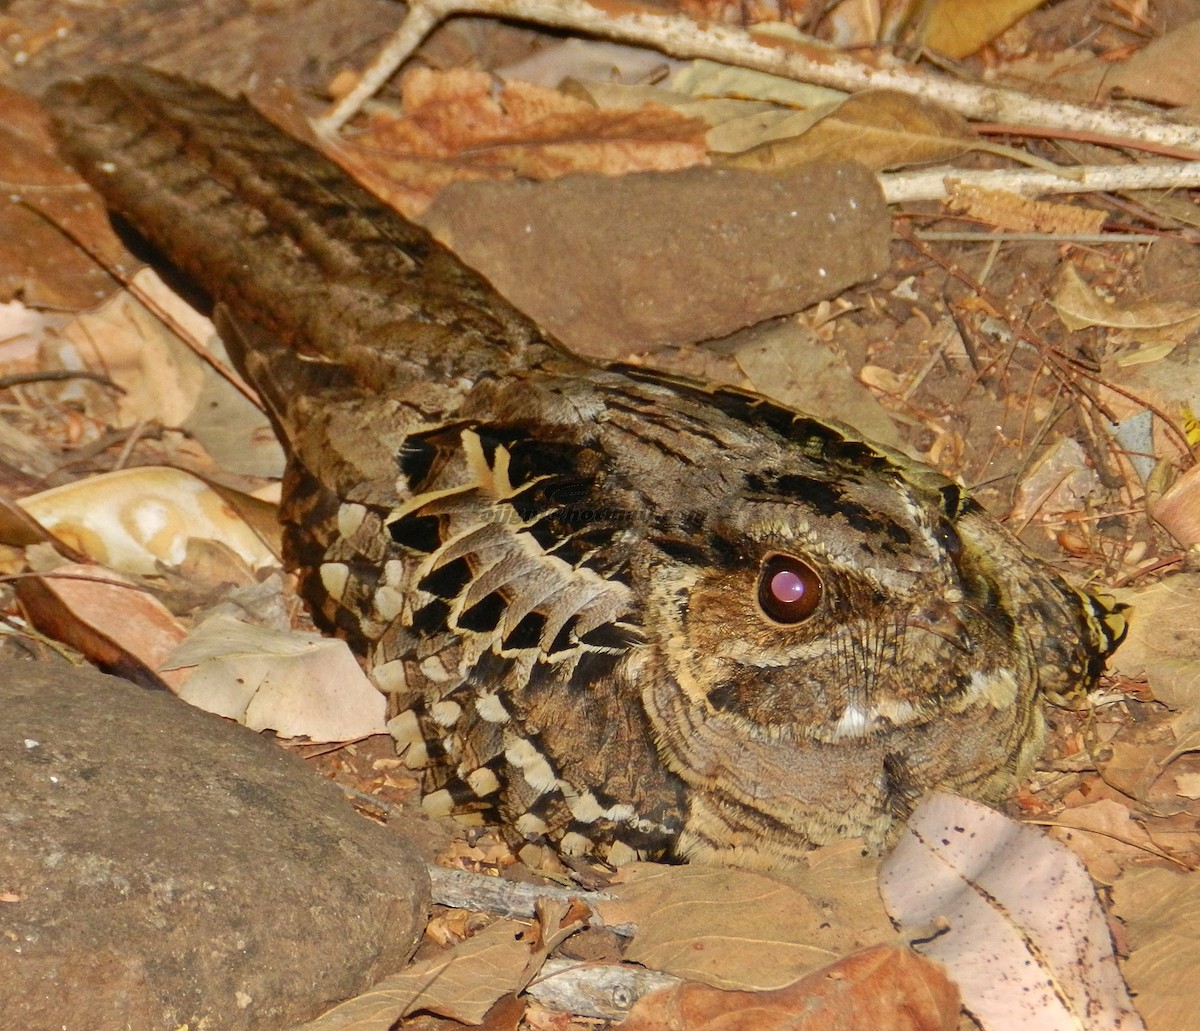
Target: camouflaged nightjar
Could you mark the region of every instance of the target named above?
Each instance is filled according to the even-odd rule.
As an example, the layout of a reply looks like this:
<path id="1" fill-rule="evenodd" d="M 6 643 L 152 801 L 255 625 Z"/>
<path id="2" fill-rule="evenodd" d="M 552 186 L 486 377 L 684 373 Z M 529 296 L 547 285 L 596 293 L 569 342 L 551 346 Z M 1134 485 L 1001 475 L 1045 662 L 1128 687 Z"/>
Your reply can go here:
<path id="1" fill-rule="evenodd" d="M 1040 692 L 1062 695 L 1091 684 L 1124 627 L 1119 615 L 1033 558 L 954 481 L 846 429 L 737 390 L 688 382 L 645 370 L 597 365 L 571 355 L 426 234 L 364 191 L 321 155 L 281 133 L 241 102 L 143 69 L 124 68 L 51 94 L 64 151 L 111 206 L 215 297 L 219 327 L 245 376 L 258 388 L 290 457 L 282 496 L 287 565 L 296 570 L 316 621 L 358 648 L 393 707 L 392 730 L 410 765 L 424 771 L 426 806 L 614 862 L 656 856 L 769 865 L 849 835 L 883 846 L 924 791 L 937 786 L 995 803 L 1011 791 L 1043 743 Z"/>

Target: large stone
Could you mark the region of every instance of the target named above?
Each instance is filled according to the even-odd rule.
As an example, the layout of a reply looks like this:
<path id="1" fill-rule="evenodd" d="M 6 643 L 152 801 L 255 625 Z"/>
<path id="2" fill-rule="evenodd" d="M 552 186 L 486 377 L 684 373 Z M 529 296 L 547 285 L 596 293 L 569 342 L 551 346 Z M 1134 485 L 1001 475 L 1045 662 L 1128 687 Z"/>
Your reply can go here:
<path id="1" fill-rule="evenodd" d="M 876 178 L 865 166 L 850 162 L 820 162 L 770 174 L 744 169 L 692 168 L 618 176 L 580 174 L 547 181 L 458 181 L 443 189 L 421 221 L 468 264 L 487 277 L 507 299 L 574 350 L 604 359 L 720 337 L 778 316 L 789 315 L 881 273 L 888 266 L 891 219 Z"/>
<path id="2" fill-rule="evenodd" d="M 90 1031 L 192 1028 L 225 1031 L 281 1028 L 310 1017 L 404 965 L 421 933 L 429 897 L 426 870 L 400 837 L 358 816 L 338 789 L 267 739 L 162 694 L 93 672 L 30 662 L 0 661 L 0 1027 L 26 1031 Z"/>

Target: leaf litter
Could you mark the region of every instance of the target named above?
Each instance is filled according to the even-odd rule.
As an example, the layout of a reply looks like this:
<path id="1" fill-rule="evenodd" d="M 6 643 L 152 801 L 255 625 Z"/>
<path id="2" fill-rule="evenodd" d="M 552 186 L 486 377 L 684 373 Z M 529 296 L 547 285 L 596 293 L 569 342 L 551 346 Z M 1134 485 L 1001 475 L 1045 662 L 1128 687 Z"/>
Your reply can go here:
<path id="1" fill-rule="evenodd" d="M 1200 857 L 1195 825 L 1200 773 L 1191 763 L 1200 746 L 1200 711 L 1194 702 L 1195 602 L 1187 573 L 1153 578 L 1181 566 L 1196 536 L 1188 529 L 1190 460 L 1156 415 L 1143 452 L 1166 473 L 1152 497 L 1185 498 L 1159 511 L 1173 541 L 1142 512 L 1152 488 L 1105 441 L 1105 420 L 1147 411 L 1109 384 L 1142 396 L 1173 421 L 1187 418 L 1197 388 L 1186 355 L 1195 346 L 1188 301 L 1160 288 L 1163 264 L 1186 275 L 1188 262 L 1154 257 L 1172 237 L 1194 246 L 1195 206 L 1185 192 L 1171 199 L 1141 191 L 1121 199 L 1086 196 L 1081 204 L 1030 207 L 1001 196 L 971 196 L 954 217 L 914 204 L 901 213 L 931 239 L 925 252 L 897 246 L 891 272 L 843 293 L 837 317 L 795 316 L 817 336 L 803 346 L 832 356 L 833 377 L 859 372 L 876 408 L 912 449 L 973 483 L 986 504 L 1003 515 L 1020 502 L 1013 522 L 1031 546 L 1068 567 L 1079 580 L 1093 575 L 1134 584 L 1126 596 L 1137 609 L 1130 641 L 1118 654 L 1107 692 L 1092 712 L 1053 711 L 1054 745 L 1046 763 L 1010 810 L 1047 825 L 1082 855 L 1096 883 L 1111 885 L 1122 971 L 1137 994 L 1138 1007 L 1151 1030 L 1184 1026 L 1195 998 L 1186 974 L 1194 965 L 1194 868 Z M 710 62 L 670 62 L 666 85 L 588 83 L 603 58 L 560 90 L 511 83 L 497 92 L 485 76 L 427 71 L 408 85 L 409 103 L 400 116 L 382 108 L 372 116 L 373 134 L 342 143 L 362 176 L 388 175 L 391 191 L 402 203 L 421 205 L 445 182 L 500 176 L 554 176 L 566 171 L 678 167 L 713 161 L 714 139 L 736 139 L 735 152 L 768 147 L 779 130 L 792 146 L 796 118 L 819 127 L 831 119 L 810 112 L 838 98 L 794 83 L 774 95 L 756 73 Z M 781 1028 L 805 1002 L 807 977 L 851 983 L 858 975 L 815 970 L 802 975 L 794 957 L 808 948 L 815 962 L 885 941 L 887 926 L 853 916 L 822 887 L 798 887 L 778 880 L 767 890 L 756 873 L 706 871 L 698 894 L 673 896 L 650 892 L 641 904 L 639 929 L 626 953 L 724 983 L 715 991 L 733 995 L 750 986 L 792 995 L 758 1001 L 783 1013 Z M 999 26 L 964 4 L 953 29 L 943 22 L 948 5 L 939 5 L 930 21 L 859 17 L 869 5 L 838 5 L 811 27 L 848 46 L 900 40 L 940 40 L 947 53 L 979 52 L 975 67 L 993 73 L 1010 69 L 1055 78 L 1060 87 L 1100 82 L 1166 103 L 1190 103 L 1189 29 L 1183 25 L 1143 49 L 1146 33 L 1116 22 L 1099 27 L 1086 49 L 1063 50 L 1075 27 L 1056 4 L 1016 21 L 1027 4 L 1014 3 L 1001 13 L 1014 27 L 998 38 Z M 158 331 L 139 313 L 130 343 L 104 345 L 109 370 L 125 345 L 139 370 L 121 383 L 127 391 L 145 390 L 144 399 L 126 402 L 102 391 L 16 386 L 1 394 L 3 420 L 18 468 L 63 470 L 64 477 L 109 468 L 126 442 L 135 462 L 182 452 L 163 435 L 138 433 L 106 445 L 108 427 L 168 418 L 152 403 L 155 390 L 178 379 L 196 397 L 186 358 L 150 358 Z M 657 357 L 631 353 L 633 360 L 658 360 L 771 389 L 802 379 L 805 363 L 787 343 L 762 344 L 752 333 L 700 349 L 664 349 Z M 1016 937 L 1015 957 L 1034 940 L 1046 955 L 1075 946 L 1089 974 L 1114 971 L 1096 920 L 1095 896 L 1083 881 L 1069 894 L 1087 913 L 1070 917 L 1090 929 L 1062 940 L 1031 938 L 1024 925 L 1004 917 L 978 933 L 956 963 Z M 31 303 L 69 307 L 97 294 L 95 266 L 84 260 L 77 273 L 25 267 L 0 251 L 1 280 Z M 887 131 L 909 156 L 948 160 L 967 146 L 977 129 L 930 109 L 928 122 L 910 122 L 918 108 L 909 105 Z M 908 993 L 928 975 L 913 972 L 905 955 L 875 951 L 858 1002 L 893 974 Z M 1095 235 L 1099 228 L 1164 237 L 1143 256 L 1132 248 L 1105 250 L 1069 238 Z M 1022 890 L 1039 891 L 1066 878 L 1060 853 L 1044 853 L 1045 837 L 1005 821 L 1000 837 L 1038 836 L 1032 855 L 1054 854 L 1046 880 L 1024 877 Z M 6 236 L 21 254 L 60 254 L 62 271 L 76 249 L 21 228 Z M 876 862 L 849 849 L 857 873 L 845 875 L 840 859 L 830 866 L 856 897 L 871 896 Z M 717 998 L 704 996 L 687 1027 L 706 1027 L 751 1011 L 751 1000 L 739 996 L 724 1019 Z M 495 947 L 519 973 L 494 983 L 500 999 L 527 975 L 531 945 Z M 7 570 L 48 570 L 18 532 L 2 556 Z M 21 334 L 41 334 L 43 355 L 70 356 L 61 324 L 25 324 Z M 8 165 L 4 178 L 30 182 L 29 196 L 60 188 L 50 164 L 36 174 Z M 990 225 L 1021 233 L 1060 235 L 1060 242 L 982 240 Z M 1095 990 L 1115 1006 L 1111 1026 L 1133 1026 L 1118 984 Z M 465 955 L 461 971 L 444 980 L 454 994 L 482 982 Z M 97 626 L 76 635 L 123 649 L 122 633 Z M 1081 407 L 1066 385 L 1080 374 L 1087 389 L 1098 407 Z M 1055 480 L 1086 465 L 1092 477 L 1063 493 Z M 1064 350 L 1080 358 L 1067 377 L 1046 373 Z M 1034 1019 L 1056 1021 L 1054 1006 L 1078 1006 L 1070 994 L 1047 1002 Z M 956 160 L 963 166 L 991 166 L 1001 159 L 976 151 Z M 797 945 L 778 949 L 782 925 L 795 920 Z M 723 5 L 695 2 L 688 7 L 716 19 L 725 16 Z M 991 882 L 973 876 L 957 878 L 977 898 Z M 455 1011 L 455 1019 L 489 1019 L 482 995 L 474 1011 Z M 57 217 L 72 224 L 76 237 L 93 238 L 77 224 L 77 206 Z M 157 591 L 172 580 L 161 569 L 142 575 Z M 28 335 L 22 354 L 0 370 L 28 369 Z M 1067 149 L 1046 145 L 1029 148 L 1062 161 Z M 463 136 L 467 113 L 482 126 L 478 137 Z M 23 497 L 33 493 L 26 481 L 4 485 Z M 988 851 L 968 849 L 966 860 L 985 864 Z M 199 459 L 219 471 L 223 457 L 214 452 Z M 964 228 L 981 238 L 956 243 L 953 233 Z M 1069 323 L 1050 315 L 1046 298 L 1052 298 Z M 72 470 L 66 465 L 93 445 L 97 449 Z M 696 926 L 689 939 L 677 914 L 685 914 Z M 1076 158 L 1098 147 L 1086 140 L 1070 156 Z M 240 470 L 232 479 L 251 489 L 257 485 Z M 856 97 L 850 108 L 878 103 L 867 95 Z M 816 136 L 796 149 L 827 147 Z M 1056 46 L 1065 59 L 1054 64 L 1045 58 Z M 8 112 L 21 102 L 4 95 L 0 102 Z M 945 849 L 933 851 L 934 866 L 946 863 Z M 71 615 L 65 620 L 87 627 L 89 616 Z M 721 955 L 744 953 L 726 962 L 695 954 Z M 929 939 L 946 948 L 954 932 Z M 526 1026 L 548 1018 L 530 1010 Z M 679 1021 L 682 992 L 669 1019 Z M 722 1028 L 759 1026 L 748 1019 Z M 891 1026 L 876 1012 L 871 1026 Z M 931 150 L 912 149 L 923 136 Z M 848 922 L 858 930 L 839 939 Z M 20 153 L 44 153 L 40 143 Z M 854 127 L 837 131 L 854 141 Z M 1010 899 L 1004 913 L 1023 908 Z M 742 972 L 746 955 L 758 960 Z M 380 152 L 399 143 L 392 157 Z"/>

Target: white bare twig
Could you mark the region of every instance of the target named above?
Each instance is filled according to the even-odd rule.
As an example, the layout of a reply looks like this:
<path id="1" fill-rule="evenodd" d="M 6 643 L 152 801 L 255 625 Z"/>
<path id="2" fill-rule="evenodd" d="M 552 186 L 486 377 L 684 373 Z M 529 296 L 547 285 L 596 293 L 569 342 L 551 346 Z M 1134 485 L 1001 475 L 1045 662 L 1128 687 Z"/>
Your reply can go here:
<path id="1" fill-rule="evenodd" d="M 948 196 L 947 185 L 953 183 L 982 187 L 1030 196 L 1087 192 L 1200 187 L 1200 161 L 1189 161 L 1102 166 L 1071 166 L 1069 177 L 1034 169 L 962 170 L 944 168 L 907 172 L 887 173 L 878 175 L 886 201 L 890 204 L 923 200 L 940 200 Z"/>

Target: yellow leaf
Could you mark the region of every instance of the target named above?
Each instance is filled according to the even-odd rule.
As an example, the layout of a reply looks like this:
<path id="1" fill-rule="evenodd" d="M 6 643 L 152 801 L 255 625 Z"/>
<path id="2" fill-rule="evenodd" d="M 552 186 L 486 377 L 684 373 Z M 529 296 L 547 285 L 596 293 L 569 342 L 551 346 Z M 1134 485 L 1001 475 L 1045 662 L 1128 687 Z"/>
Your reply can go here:
<path id="1" fill-rule="evenodd" d="M 997 37 L 1024 15 L 1040 6 L 1044 0 L 940 0 L 934 6 L 924 26 L 923 42 L 926 47 L 956 59 L 969 56 Z"/>

